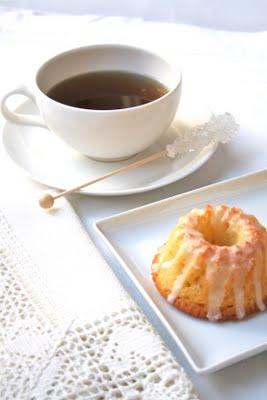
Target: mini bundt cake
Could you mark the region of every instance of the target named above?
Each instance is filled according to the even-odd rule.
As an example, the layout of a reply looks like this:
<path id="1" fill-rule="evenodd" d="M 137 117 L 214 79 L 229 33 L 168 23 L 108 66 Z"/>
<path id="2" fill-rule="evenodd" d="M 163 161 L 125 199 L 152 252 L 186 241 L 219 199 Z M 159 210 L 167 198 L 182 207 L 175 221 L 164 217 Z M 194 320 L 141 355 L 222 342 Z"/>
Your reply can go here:
<path id="1" fill-rule="evenodd" d="M 186 215 L 181 217 L 166 242 L 158 251 L 153 260 L 152 267 L 152 276 L 158 290 L 169 302 L 178 309 L 199 318 L 207 318 L 213 321 L 241 319 L 245 316 L 259 310 L 263 311 L 267 302 L 267 231 L 253 215 L 246 214 L 240 209 L 223 205 L 217 206 L 208 205 L 203 209 L 194 209 Z"/>

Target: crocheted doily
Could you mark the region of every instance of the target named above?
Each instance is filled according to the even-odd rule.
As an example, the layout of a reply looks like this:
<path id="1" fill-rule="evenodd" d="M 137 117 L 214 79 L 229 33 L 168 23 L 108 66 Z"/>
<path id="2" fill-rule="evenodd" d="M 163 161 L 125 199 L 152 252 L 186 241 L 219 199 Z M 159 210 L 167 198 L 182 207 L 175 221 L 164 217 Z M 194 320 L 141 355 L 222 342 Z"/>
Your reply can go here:
<path id="1" fill-rule="evenodd" d="M 83 317 L 72 320 L 70 316 L 60 313 L 61 305 L 52 304 L 49 299 L 49 291 L 43 278 L 10 227 L 4 215 L 0 212 L 0 367 L 0 399 L 5 400 L 15 399 L 24 400 L 37 400 L 90 399 L 163 400 L 167 399 L 196 400 L 197 396 L 190 381 L 182 368 L 177 363 L 143 315 L 132 302 L 128 301 L 126 293 L 122 292 L 125 297 L 125 307 L 95 321 Z"/>

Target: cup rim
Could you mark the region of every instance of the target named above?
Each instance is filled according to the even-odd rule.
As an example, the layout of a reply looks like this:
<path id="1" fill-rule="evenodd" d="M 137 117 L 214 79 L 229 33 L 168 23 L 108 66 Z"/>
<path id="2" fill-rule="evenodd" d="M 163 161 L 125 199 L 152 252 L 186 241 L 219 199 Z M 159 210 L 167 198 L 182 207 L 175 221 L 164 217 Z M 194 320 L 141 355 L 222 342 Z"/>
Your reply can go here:
<path id="1" fill-rule="evenodd" d="M 157 53 L 144 48 L 130 45 L 120 44 L 100 44 L 83 46 L 77 47 L 61 52 L 50 58 L 41 65 L 38 69 L 35 75 L 35 84 L 39 93 L 47 99 L 61 107 L 85 113 L 116 113 L 131 112 L 138 109 L 143 109 L 162 101 L 169 96 L 182 85 L 182 73 L 180 67 L 177 66 L 177 72 L 174 66 Z M 136 106 L 118 109 L 103 110 L 95 109 L 89 109 L 79 108 L 59 102 L 50 98 L 45 92 L 41 90 L 37 82 L 39 76 L 44 68 L 49 64 L 66 55 L 89 49 L 106 48 L 113 48 L 130 49 L 142 52 L 157 58 L 165 62 L 173 70 L 177 77 L 177 81 L 175 85 L 170 89 L 162 96 L 156 99 L 145 104 L 140 105 Z"/>

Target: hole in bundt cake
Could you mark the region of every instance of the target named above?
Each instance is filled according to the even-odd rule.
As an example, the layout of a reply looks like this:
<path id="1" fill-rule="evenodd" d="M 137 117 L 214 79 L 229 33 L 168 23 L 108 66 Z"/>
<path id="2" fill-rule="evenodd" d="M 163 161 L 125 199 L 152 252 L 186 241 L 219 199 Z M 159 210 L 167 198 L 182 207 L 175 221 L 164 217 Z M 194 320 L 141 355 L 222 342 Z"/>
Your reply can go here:
<path id="1" fill-rule="evenodd" d="M 205 240 L 214 245 L 219 246 L 232 246 L 238 243 L 238 234 L 233 227 L 230 227 L 228 223 L 223 222 L 218 219 L 214 220 L 210 220 L 205 224 L 200 224 L 197 228 L 202 234 Z"/>

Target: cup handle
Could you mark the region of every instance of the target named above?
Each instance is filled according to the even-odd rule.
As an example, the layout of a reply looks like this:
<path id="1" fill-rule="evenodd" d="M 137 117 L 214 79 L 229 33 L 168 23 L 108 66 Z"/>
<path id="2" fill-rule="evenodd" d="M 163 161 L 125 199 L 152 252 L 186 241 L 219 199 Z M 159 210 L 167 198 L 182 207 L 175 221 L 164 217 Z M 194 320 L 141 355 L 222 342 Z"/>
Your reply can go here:
<path id="1" fill-rule="evenodd" d="M 29 98 L 31 100 L 36 104 L 35 98 L 31 91 L 25 86 L 21 86 L 9 92 L 2 98 L 1 103 L 1 109 L 2 113 L 6 120 L 17 124 L 26 125 L 30 125 L 47 128 L 40 115 L 30 115 L 22 114 L 16 111 L 12 111 L 7 105 L 7 101 L 11 96 L 19 94 Z"/>

